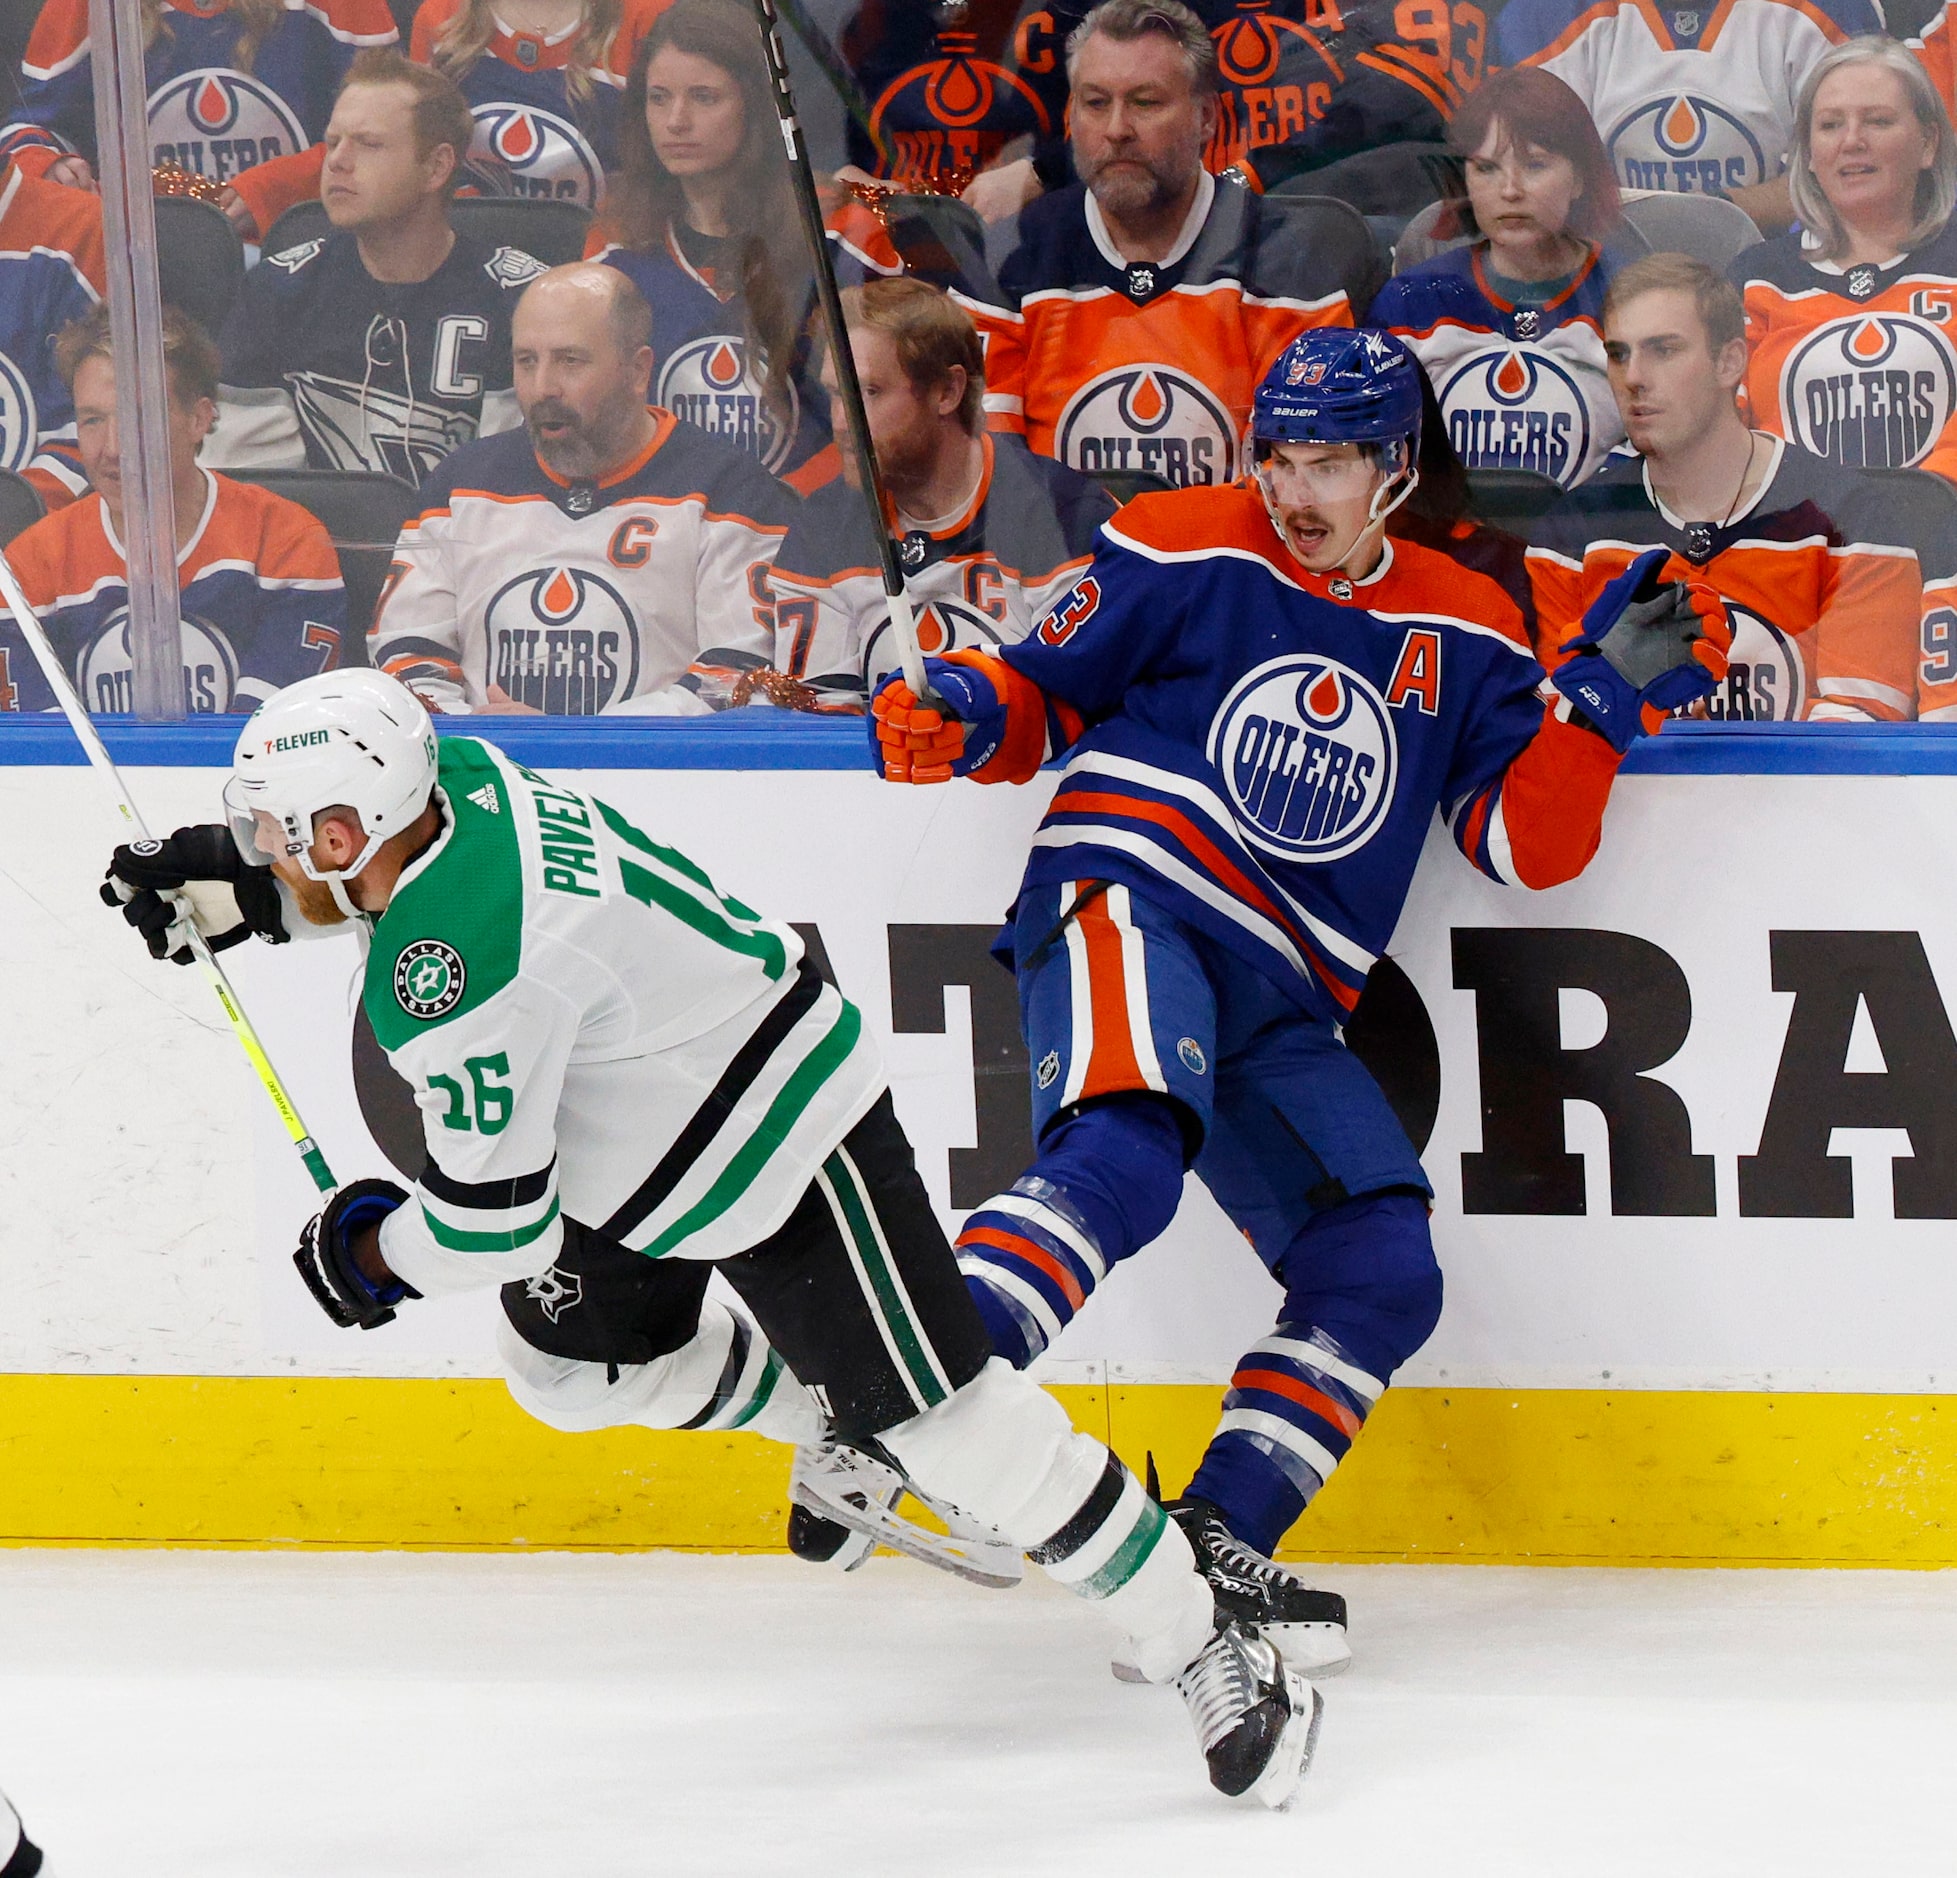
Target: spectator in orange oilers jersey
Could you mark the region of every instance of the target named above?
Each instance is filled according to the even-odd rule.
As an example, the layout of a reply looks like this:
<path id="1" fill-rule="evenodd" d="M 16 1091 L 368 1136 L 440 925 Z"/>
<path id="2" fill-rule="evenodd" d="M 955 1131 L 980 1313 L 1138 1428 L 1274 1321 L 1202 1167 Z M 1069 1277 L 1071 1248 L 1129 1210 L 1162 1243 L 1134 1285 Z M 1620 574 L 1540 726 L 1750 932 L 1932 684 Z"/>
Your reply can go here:
<path id="1" fill-rule="evenodd" d="M 1347 293 L 1299 244 L 1271 238 L 1281 219 L 1238 181 L 1209 175 L 1201 161 L 1215 115 L 1216 52 L 1208 31 L 1180 0 L 1102 0 L 1068 41 L 1073 149 L 1081 182 L 1038 200 L 1019 220 L 1019 246 L 1001 267 L 998 303 L 973 308 L 987 339 L 987 409 L 996 427 L 1024 433 L 1032 448 L 1079 470 L 1151 470 L 1179 486 L 1228 484 L 1242 472 L 1241 443 L 1256 385 L 1272 358 L 1305 329 L 1353 324 Z"/>
<path id="2" fill-rule="evenodd" d="M 1723 684 L 1706 702 L 1706 715 L 1734 720 L 1897 720 L 1913 715 L 1922 590 L 1918 559 L 1885 515 L 1884 493 L 1874 481 L 1746 424 L 1734 400 L 1747 360 L 1738 290 L 1701 262 L 1668 253 L 1634 262 L 1615 277 L 1604 304 L 1604 336 L 1611 380 L 1635 455 L 1615 455 L 1595 477 L 1571 490 L 1537 527 L 1527 558 L 1540 617 L 1572 618 L 1641 553 L 1661 545 L 1671 551 L 1660 578 L 1703 578 L 1727 601 L 1734 636 Z"/>

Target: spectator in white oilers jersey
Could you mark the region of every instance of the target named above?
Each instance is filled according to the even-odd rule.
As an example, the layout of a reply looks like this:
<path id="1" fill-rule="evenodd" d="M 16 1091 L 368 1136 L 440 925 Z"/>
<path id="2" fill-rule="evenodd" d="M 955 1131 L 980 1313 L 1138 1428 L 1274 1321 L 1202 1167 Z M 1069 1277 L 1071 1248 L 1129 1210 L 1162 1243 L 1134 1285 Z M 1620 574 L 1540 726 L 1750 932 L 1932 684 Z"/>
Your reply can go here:
<path id="1" fill-rule="evenodd" d="M 207 458 L 221 468 L 305 467 L 385 471 L 417 484 L 461 444 L 521 422 L 510 377 L 510 316 L 522 288 L 545 270 L 532 256 L 455 233 L 448 214 L 473 126 L 467 104 L 452 81 L 389 50 L 361 54 L 340 93 L 325 135 L 322 201 L 335 233 L 267 257 L 251 274 L 225 327 L 219 425 Z"/>
<path id="2" fill-rule="evenodd" d="M 772 651 L 773 619 L 767 576 L 797 502 L 746 453 L 646 402 L 653 364 L 648 304 L 622 272 L 595 262 L 552 269 L 525 291 L 514 318 L 514 380 L 526 427 L 465 446 L 424 486 L 425 511 L 404 530 L 370 642 L 370 658 L 442 711 L 697 715 L 726 700 L 718 678 L 731 668 L 765 666 Z"/>

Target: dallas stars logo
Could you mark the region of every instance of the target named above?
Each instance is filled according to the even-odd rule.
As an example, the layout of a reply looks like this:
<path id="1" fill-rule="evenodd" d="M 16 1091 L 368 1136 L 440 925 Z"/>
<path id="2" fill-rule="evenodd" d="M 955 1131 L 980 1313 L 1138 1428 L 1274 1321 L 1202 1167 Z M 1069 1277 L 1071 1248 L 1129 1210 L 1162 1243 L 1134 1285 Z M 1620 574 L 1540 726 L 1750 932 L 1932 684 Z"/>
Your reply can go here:
<path id="1" fill-rule="evenodd" d="M 439 940 L 421 940 L 405 948 L 398 957 L 393 976 L 393 987 L 398 1003 L 411 1016 L 428 1022 L 443 1016 L 455 1008 L 463 996 L 466 979 L 464 963 L 454 948 Z"/>

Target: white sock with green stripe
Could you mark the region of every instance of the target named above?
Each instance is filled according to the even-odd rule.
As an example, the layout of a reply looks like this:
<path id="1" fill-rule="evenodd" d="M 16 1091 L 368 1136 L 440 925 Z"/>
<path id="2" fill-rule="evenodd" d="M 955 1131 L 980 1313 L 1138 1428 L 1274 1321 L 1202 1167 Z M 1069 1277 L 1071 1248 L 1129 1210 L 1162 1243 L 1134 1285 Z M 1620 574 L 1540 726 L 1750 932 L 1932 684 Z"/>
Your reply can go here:
<path id="1" fill-rule="evenodd" d="M 1149 1681 L 1169 1681 L 1190 1663 L 1210 1639 L 1215 1604 L 1186 1539 L 1125 1466 L 1100 1441 L 1074 1430 L 1058 1402 L 997 1356 L 978 1375 L 941 1404 L 878 1437 L 918 1487 L 995 1527 L 1052 1577 L 1099 1607 L 1127 1635 L 1135 1663 Z"/>
<path id="2" fill-rule="evenodd" d="M 499 1351 L 512 1395 L 529 1414 L 564 1432 L 589 1432 L 608 1427 L 639 1425 L 660 1429 L 719 1430 L 744 1429 L 790 1445 L 816 1442 L 824 1437 L 825 1417 L 756 1327 L 716 1298 L 703 1303 L 699 1331 L 689 1344 L 648 1364 L 614 1366 L 547 1354 L 526 1343 L 506 1319 L 498 1328 Z"/>

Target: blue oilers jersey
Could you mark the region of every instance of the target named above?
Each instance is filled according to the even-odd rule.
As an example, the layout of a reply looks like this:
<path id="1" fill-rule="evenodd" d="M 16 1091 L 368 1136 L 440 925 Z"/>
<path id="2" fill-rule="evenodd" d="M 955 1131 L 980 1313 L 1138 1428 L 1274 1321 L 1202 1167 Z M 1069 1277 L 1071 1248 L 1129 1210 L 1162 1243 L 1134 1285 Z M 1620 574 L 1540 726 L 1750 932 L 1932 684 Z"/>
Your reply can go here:
<path id="1" fill-rule="evenodd" d="M 152 161 L 168 162 L 223 183 L 260 163 L 291 155 L 319 141 L 340 82 L 360 49 L 394 44 L 399 36 L 384 0 L 288 0 L 283 18 L 252 52 L 248 70 L 239 59 L 240 19 L 222 3 L 201 8 L 185 0 L 166 0 L 159 29 L 145 56 Z M 19 106 L 0 136 L 0 152 L 31 163 L 37 174 L 64 152 L 96 158 L 88 0 L 49 0 L 34 27 L 23 61 Z"/>
<path id="2" fill-rule="evenodd" d="M 1721 195 L 1780 175 L 1792 145 L 1798 95 L 1807 73 L 1822 52 L 1854 35 L 1882 33 L 1882 16 L 1871 0 L 1695 0 L 1678 5 L 1629 0 L 1509 0 L 1496 25 L 1497 65 L 1540 65 L 1564 79 L 1588 107 L 1622 188 Z"/>
<path id="3" fill-rule="evenodd" d="M 1524 469 L 1550 477 L 1566 487 L 1585 479 L 1624 438 L 1623 425 L 1606 376 L 1601 312 L 1611 270 L 1606 256 L 1594 250 L 1565 291 L 1541 307 L 1514 304 L 1497 293 L 1487 271 L 1485 242 L 1442 254 L 1388 283 L 1374 300 L 1369 323 L 1393 331 L 1421 361 L 1442 407 L 1454 449 L 1469 468 Z"/>
<path id="4" fill-rule="evenodd" d="M 185 712 L 191 714 L 252 712 L 279 688 L 338 665 L 346 622 L 345 595 L 335 550 L 323 526 L 303 508 L 264 489 L 207 473 L 205 508 L 179 562 Z M 133 659 L 130 647 L 127 575 L 122 547 L 101 497 L 92 494 L 27 528 L 7 550 L 22 588 L 90 713 L 125 713 L 133 708 Z M 53 693 L 11 618 L 0 619 L 0 710 L 41 711 L 57 708 Z"/>
<path id="5" fill-rule="evenodd" d="M 654 377 L 652 402 L 756 458 L 765 469 L 806 493 L 833 474 L 834 457 L 826 398 L 801 355 L 783 385 L 788 410 L 780 412 L 765 395 L 769 361 L 749 344 L 743 301 L 737 292 L 722 293 L 715 270 L 697 264 L 671 233 L 651 254 L 609 245 L 597 256 L 623 273 L 640 288 L 653 312 Z M 686 241 L 704 251 L 719 245 L 690 232 Z"/>
<path id="6" fill-rule="evenodd" d="M 569 63 L 575 28 L 552 39 L 498 29 L 484 52 L 464 69 L 450 72 L 469 103 L 476 128 L 469 155 L 470 188 L 476 193 L 567 201 L 594 210 L 603 202 L 605 173 L 616 167 L 618 117 L 627 71 L 640 39 L 668 0 L 628 0 L 608 58 L 577 81 Z M 437 44 L 461 8 L 458 0 L 427 0 L 415 16 L 411 40 L 412 57 L 441 68 Z"/>
<path id="7" fill-rule="evenodd" d="M 1239 486 L 1139 497 L 1104 527 L 1092 569 L 1023 642 L 1003 648 L 1009 715 L 1045 711 L 1049 747 L 1069 759 L 1028 861 L 1027 887 L 1108 879 L 1164 906 L 1288 990 L 1309 1013 L 1343 1022 L 1393 933 L 1436 809 L 1447 815 L 1463 851 L 1494 878 L 1537 887 L 1574 875 L 1593 851 L 1616 757 L 1602 739 L 1538 696 L 1543 677 L 1514 604 L 1491 582 L 1430 549 L 1398 540 L 1364 581 L 1308 573 L 1281 544 L 1254 490 Z"/>

